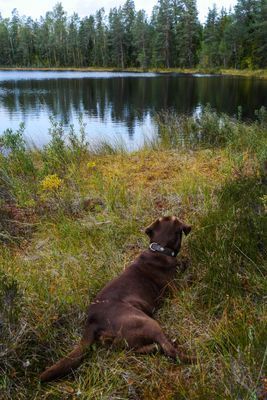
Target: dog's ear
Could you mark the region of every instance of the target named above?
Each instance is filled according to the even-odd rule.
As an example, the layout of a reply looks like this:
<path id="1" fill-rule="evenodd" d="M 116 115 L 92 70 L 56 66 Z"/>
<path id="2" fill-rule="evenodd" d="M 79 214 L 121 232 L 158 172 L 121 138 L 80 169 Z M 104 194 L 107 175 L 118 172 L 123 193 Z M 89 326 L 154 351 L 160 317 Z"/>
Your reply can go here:
<path id="1" fill-rule="evenodd" d="M 158 219 L 155 221 L 145 229 L 145 232 L 151 239 L 153 232 L 158 225 L 159 224 L 159 220 Z"/>
<path id="2" fill-rule="evenodd" d="M 183 224 L 182 230 L 185 234 L 187 236 L 191 231 L 192 227 L 189 225 Z"/>

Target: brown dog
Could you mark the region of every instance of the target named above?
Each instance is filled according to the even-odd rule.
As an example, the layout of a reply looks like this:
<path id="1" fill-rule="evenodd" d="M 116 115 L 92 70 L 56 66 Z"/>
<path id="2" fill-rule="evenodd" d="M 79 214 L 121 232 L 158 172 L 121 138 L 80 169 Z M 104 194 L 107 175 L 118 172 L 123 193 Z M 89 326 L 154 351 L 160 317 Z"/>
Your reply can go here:
<path id="1" fill-rule="evenodd" d="M 165 217 L 157 220 L 145 230 L 150 239 L 150 248 L 142 252 L 129 267 L 116 278 L 109 283 L 99 292 L 94 301 L 89 307 L 88 316 L 84 333 L 80 342 L 69 355 L 59 361 L 41 374 L 40 379 L 44 382 L 59 378 L 67 374 L 79 365 L 85 353 L 87 347 L 95 341 L 122 341 L 137 352 L 145 354 L 153 351 L 158 344 L 165 354 L 173 359 L 177 357 L 183 361 L 191 359 L 177 350 L 164 334 L 159 324 L 152 317 L 154 310 L 168 285 L 175 276 L 178 264 L 176 257 L 181 247 L 182 233 L 188 234 L 191 230 L 190 226 L 184 224 L 175 217 Z"/>

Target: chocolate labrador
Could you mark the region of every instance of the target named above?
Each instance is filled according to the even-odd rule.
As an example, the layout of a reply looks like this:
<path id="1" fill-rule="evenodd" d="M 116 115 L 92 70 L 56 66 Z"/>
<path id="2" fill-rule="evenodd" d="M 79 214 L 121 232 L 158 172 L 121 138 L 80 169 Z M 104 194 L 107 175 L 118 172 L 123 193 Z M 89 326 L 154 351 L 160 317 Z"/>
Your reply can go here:
<path id="1" fill-rule="evenodd" d="M 142 252 L 120 275 L 105 286 L 98 294 L 89 307 L 87 320 L 83 336 L 80 342 L 71 353 L 43 372 L 40 377 L 42 382 L 53 380 L 64 376 L 79 365 L 89 345 L 96 341 L 114 343 L 119 342 L 126 343 L 128 347 L 139 353 L 146 354 L 152 352 L 158 345 L 165 354 L 174 359 L 178 358 L 182 361 L 188 361 L 192 359 L 174 347 L 162 330 L 159 324 L 152 316 L 169 283 L 174 279 L 178 264 L 176 257 L 180 249 L 182 240 L 182 234 L 189 234 L 191 227 L 179 221 L 175 216 L 159 218 L 144 231 L 150 238 L 150 248 Z"/>

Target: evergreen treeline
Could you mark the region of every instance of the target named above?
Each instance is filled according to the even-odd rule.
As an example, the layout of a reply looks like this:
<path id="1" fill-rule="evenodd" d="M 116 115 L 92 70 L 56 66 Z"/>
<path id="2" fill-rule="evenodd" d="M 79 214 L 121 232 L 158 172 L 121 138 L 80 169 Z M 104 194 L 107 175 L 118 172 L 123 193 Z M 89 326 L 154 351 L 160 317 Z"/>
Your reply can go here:
<path id="1" fill-rule="evenodd" d="M 136 11 L 134 0 L 126 0 L 125 4 L 121 7 L 111 9 L 107 16 L 103 7 L 93 15 L 81 19 L 76 13 L 70 16 L 65 12 L 61 3 L 56 4 L 54 9 L 38 20 L 18 15 L 16 8 L 12 13 L 11 18 L 3 18 L 0 13 L 0 66 L 48 67 L 65 67 L 69 66 L 84 67 L 92 66 L 99 67 L 117 67 L 121 68 L 134 67 L 146 68 L 151 67 L 193 67 L 197 65 L 208 67 L 261 68 L 267 66 L 267 0 L 238 0 L 234 10 L 228 12 L 224 9 L 218 11 L 215 6 L 209 10 L 206 22 L 203 27 L 199 21 L 195 0 L 158 0 L 149 19 L 144 10 Z"/>

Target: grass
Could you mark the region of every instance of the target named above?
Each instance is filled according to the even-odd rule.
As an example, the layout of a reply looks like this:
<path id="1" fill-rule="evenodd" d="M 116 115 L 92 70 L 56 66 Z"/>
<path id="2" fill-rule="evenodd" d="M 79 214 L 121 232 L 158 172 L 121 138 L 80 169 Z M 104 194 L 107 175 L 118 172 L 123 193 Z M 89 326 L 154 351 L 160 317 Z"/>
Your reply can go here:
<path id="1" fill-rule="evenodd" d="M 135 67 L 122 69 L 113 67 L 84 67 L 80 68 L 74 67 L 52 67 L 48 68 L 36 67 L 31 68 L 29 67 L 0 67 L 0 70 L 8 71 L 12 70 L 21 71 L 68 71 L 91 72 L 134 72 L 138 73 L 143 72 L 166 73 L 195 74 L 213 74 L 234 76 L 253 77 L 263 79 L 267 79 L 267 69 L 258 69 L 254 70 L 250 69 L 242 69 L 210 68 L 198 67 L 200 68 L 150 68 L 144 69 Z"/>
<path id="2" fill-rule="evenodd" d="M 60 124 L 52 123 L 50 143 L 42 150 L 28 149 L 23 139 L 23 127 L 17 132 L 8 131 L 1 139 L 0 230 L 0 320 L 1 326 L 0 361 L 0 399 L 7 399 L 196 399 L 262 399 L 266 384 L 266 309 L 263 302 L 266 297 L 266 135 L 267 131 L 266 112 L 262 108 L 255 123 L 246 124 L 208 109 L 198 119 L 162 114 L 158 116 L 159 136 L 137 151 L 129 153 L 121 146 L 117 148 L 105 142 L 93 149 L 86 141 L 82 122 L 79 134 L 71 131 L 67 138 Z M 123 269 L 148 243 L 143 228 L 158 216 L 174 214 L 193 225 L 193 231 L 184 242 L 181 256 L 187 259 L 191 267 L 183 274 L 179 273 L 163 306 L 155 315 L 172 339 L 176 339 L 199 358 L 196 365 L 177 365 L 160 354 L 139 356 L 130 351 L 93 345 L 84 362 L 72 377 L 47 385 L 40 385 L 38 375 L 44 368 L 68 352 L 81 335 L 86 314 L 86 307 L 100 289 Z"/>

